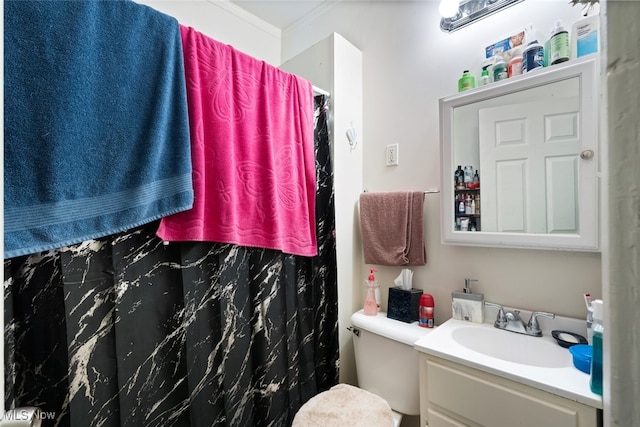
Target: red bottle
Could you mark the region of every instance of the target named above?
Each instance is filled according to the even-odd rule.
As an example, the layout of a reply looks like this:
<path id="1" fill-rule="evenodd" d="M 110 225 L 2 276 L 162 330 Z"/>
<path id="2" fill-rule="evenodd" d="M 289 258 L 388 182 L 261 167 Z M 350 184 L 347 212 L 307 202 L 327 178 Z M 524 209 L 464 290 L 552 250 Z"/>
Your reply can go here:
<path id="1" fill-rule="evenodd" d="M 419 326 L 429 328 L 434 328 L 434 300 L 432 295 L 428 294 L 422 294 L 420 298 L 419 305 Z"/>

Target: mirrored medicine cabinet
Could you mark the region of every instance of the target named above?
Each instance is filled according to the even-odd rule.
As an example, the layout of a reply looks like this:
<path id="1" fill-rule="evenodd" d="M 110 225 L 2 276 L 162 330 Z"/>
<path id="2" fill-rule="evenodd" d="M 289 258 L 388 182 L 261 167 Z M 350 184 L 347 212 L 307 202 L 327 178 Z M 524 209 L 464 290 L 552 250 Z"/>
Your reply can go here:
<path id="1" fill-rule="evenodd" d="M 598 71 L 596 57 L 570 61 L 440 99 L 440 131 L 442 175 L 441 229 L 443 243 L 456 245 L 598 251 L 598 232 L 599 155 L 598 134 Z M 464 179 L 465 168 L 472 173 Z M 457 179 L 459 167 L 463 178 Z"/>

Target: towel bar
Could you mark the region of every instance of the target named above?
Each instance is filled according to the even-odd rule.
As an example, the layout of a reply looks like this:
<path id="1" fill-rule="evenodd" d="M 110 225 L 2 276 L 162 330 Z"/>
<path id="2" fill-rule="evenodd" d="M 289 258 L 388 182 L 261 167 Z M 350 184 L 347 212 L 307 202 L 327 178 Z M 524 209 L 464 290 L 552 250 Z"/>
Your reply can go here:
<path id="1" fill-rule="evenodd" d="M 425 194 L 435 194 L 440 193 L 440 190 L 426 190 L 422 192 Z M 369 190 L 364 190 L 363 193 L 367 193 L 368 191 Z"/>

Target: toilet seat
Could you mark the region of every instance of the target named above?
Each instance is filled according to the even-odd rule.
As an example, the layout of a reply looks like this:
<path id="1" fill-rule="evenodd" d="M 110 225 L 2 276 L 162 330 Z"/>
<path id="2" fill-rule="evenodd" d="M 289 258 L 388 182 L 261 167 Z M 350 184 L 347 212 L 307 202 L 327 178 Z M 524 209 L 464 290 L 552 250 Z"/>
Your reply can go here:
<path id="1" fill-rule="evenodd" d="M 338 384 L 330 389 L 315 396 L 302 406 L 296 414 L 291 427 L 342 427 L 346 426 L 355 427 L 390 427 L 395 425 L 393 413 L 387 402 L 382 398 L 365 390 L 346 384 Z"/>

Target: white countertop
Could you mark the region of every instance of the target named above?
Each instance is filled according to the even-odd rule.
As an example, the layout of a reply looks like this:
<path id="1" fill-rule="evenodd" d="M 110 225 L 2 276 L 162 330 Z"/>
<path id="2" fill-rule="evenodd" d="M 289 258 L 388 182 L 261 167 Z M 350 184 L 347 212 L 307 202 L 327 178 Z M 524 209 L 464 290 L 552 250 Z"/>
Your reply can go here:
<path id="1" fill-rule="evenodd" d="M 518 382 L 597 408 L 602 409 L 602 397 L 591 392 L 589 384 L 590 375 L 580 371 L 573 366 L 571 354 L 566 349 L 566 358 L 559 364 L 563 367 L 548 368 L 511 362 L 493 357 L 471 350 L 454 340 L 452 332 L 461 327 L 494 328 L 493 323 L 487 323 L 479 324 L 466 321 L 450 319 L 435 329 L 429 334 L 415 342 L 414 347 L 419 351 Z M 525 337 L 532 340 L 547 340 L 557 345 L 555 340 L 548 331 L 543 329 L 543 337 Z M 499 331 L 500 333 L 517 335 L 523 337 L 523 335 L 508 331 Z"/>

